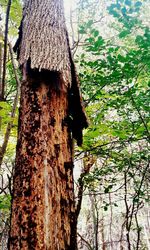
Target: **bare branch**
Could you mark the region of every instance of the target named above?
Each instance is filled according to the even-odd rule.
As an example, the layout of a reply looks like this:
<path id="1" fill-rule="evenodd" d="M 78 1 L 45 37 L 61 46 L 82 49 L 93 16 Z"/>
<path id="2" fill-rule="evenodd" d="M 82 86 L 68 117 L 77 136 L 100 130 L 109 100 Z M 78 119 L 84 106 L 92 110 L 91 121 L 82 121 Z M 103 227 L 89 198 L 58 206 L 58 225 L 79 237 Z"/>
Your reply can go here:
<path id="1" fill-rule="evenodd" d="M 5 89 L 5 85 L 6 71 L 6 65 L 7 55 L 7 51 L 8 35 L 8 31 L 9 17 L 11 5 L 11 2 L 13 1 L 9 0 L 8 1 L 6 14 L 5 29 L 4 44 L 4 48 L 3 63 L 3 68 L 2 83 L 2 87 L 0 95 L 1 95 L 1 99 L 4 100 Z"/>

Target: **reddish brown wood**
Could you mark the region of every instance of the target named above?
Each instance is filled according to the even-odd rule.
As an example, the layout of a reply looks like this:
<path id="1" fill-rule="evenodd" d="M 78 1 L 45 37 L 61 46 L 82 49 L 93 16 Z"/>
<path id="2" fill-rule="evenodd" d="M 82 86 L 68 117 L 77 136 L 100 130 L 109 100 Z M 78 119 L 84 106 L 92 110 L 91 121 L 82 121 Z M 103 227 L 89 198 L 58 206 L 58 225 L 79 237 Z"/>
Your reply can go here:
<path id="1" fill-rule="evenodd" d="M 22 84 L 19 126 L 19 131 L 17 148 L 16 163 L 14 178 L 14 186 L 12 210 L 10 241 L 9 242 L 9 249 L 17 250 L 20 249 L 52 249 L 73 249 L 70 244 L 76 245 L 72 243 L 71 232 L 73 226 L 74 210 L 73 175 L 73 169 L 71 141 L 70 135 L 66 121 L 68 109 L 68 97 L 67 88 L 63 86 L 58 73 L 46 73 L 37 73 L 32 76 L 28 76 L 27 80 Z"/>

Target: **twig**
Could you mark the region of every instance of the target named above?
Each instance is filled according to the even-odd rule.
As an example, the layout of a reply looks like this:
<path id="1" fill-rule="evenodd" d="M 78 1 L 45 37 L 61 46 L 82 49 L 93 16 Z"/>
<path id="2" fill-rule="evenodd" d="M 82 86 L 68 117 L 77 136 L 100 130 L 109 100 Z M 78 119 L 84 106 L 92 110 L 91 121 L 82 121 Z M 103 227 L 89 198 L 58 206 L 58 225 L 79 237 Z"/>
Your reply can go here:
<path id="1" fill-rule="evenodd" d="M 90 242 L 86 241 L 79 233 L 77 235 L 80 237 L 83 242 L 85 242 L 89 250 L 93 250 L 93 249 L 89 243 Z"/>
<path id="2" fill-rule="evenodd" d="M 144 126 L 147 133 L 147 136 L 150 141 L 150 133 L 148 129 L 148 127 L 140 111 L 140 110 L 136 104 L 135 99 L 134 101 L 133 95 L 131 95 L 131 99 L 134 106 L 137 111 L 140 118 Z"/>

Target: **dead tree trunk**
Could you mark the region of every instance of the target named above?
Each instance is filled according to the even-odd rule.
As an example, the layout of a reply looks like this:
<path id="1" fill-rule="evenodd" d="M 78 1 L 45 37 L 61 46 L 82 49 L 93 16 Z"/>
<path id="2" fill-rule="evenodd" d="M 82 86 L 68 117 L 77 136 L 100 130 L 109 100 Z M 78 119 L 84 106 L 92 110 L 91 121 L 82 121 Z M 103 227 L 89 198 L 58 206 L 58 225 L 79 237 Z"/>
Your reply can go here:
<path id="1" fill-rule="evenodd" d="M 11 227 L 8 248 L 12 250 L 24 249 L 59 250 L 71 250 L 76 249 L 76 231 L 74 227 L 75 210 L 74 203 L 73 174 L 72 147 L 72 136 L 76 139 L 78 144 L 82 144 L 82 129 L 87 126 L 86 118 L 82 107 L 78 83 L 70 51 L 64 17 L 62 0 L 43 0 L 39 1 L 35 0 L 26 0 L 23 13 L 22 23 L 20 27 L 19 38 L 15 47 L 18 53 L 19 62 L 22 69 L 23 75 L 21 90 L 21 98 L 19 119 L 18 138 L 13 189 L 11 221 Z"/>

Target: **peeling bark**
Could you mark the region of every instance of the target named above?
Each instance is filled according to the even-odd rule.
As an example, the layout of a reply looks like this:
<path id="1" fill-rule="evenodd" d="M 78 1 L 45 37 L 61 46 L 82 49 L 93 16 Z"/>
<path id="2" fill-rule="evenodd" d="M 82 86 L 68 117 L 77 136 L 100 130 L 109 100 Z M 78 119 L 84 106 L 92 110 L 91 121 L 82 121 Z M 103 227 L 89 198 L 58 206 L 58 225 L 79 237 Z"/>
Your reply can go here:
<path id="1" fill-rule="evenodd" d="M 62 0 L 44 0 L 40 1 L 36 0 L 32 1 L 30 0 L 26 0 L 24 7 L 22 23 L 22 27 L 20 27 L 20 35 L 19 42 L 15 48 L 19 54 L 18 56 L 20 65 L 24 65 L 28 60 L 32 61 L 30 65 L 32 69 L 46 70 L 62 72 L 62 74 L 66 84 L 71 83 L 71 67 L 70 63 L 68 47 L 68 43 L 66 35 L 66 28 L 64 15 L 63 2 Z"/>
<path id="2" fill-rule="evenodd" d="M 14 49 L 18 51 L 18 57 L 22 71 L 23 77 L 21 89 L 21 98 L 19 118 L 18 139 L 14 177 L 11 218 L 11 227 L 8 248 L 12 250 L 26 249 L 30 250 L 34 249 L 49 250 L 75 250 L 77 247 L 76 239 L 74 193 L 73 180 L 72 137 L 76 139 L 78 144 L 82 144 L 82 129 L 87 126 L 87 120 L 82 105 L 79 89 L 79 85 L 75 69 L 70 50 L 64 19 L 62 0 L 44 0 L 40 1 L 36 0 L 31 1 L 27 0 L 25 3 L 22 22 L 20 27 L 19 38 Z"/>

